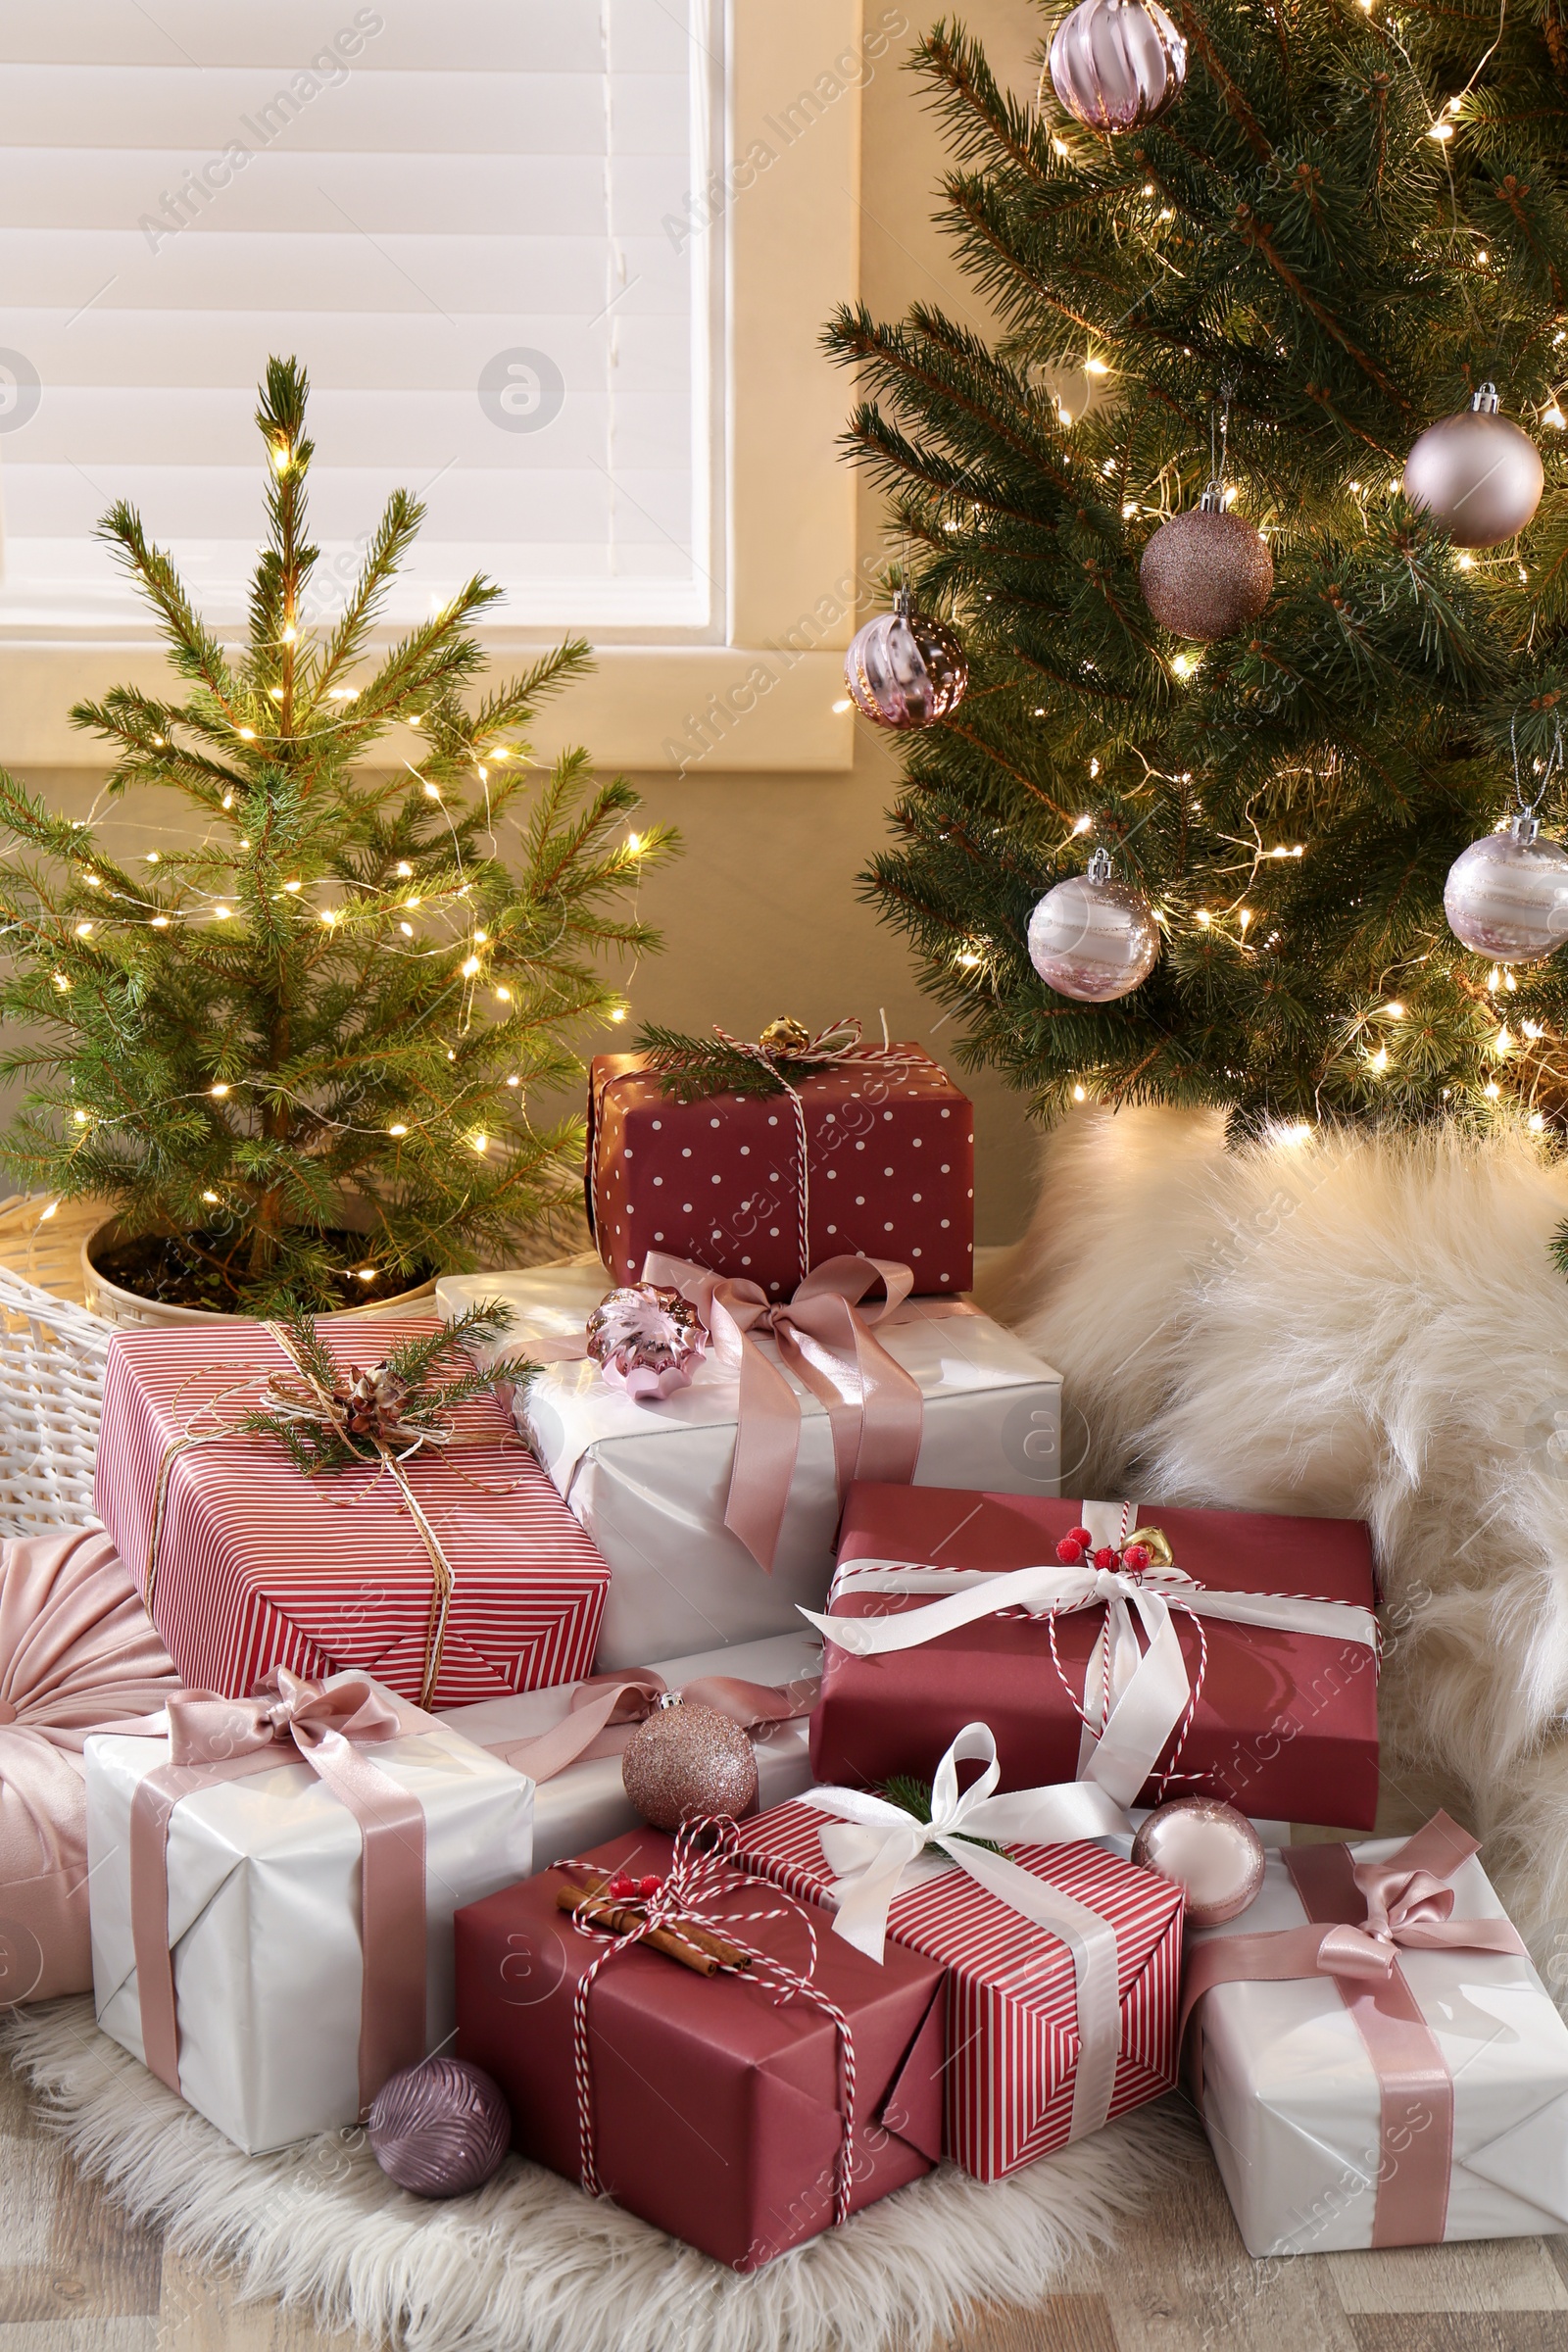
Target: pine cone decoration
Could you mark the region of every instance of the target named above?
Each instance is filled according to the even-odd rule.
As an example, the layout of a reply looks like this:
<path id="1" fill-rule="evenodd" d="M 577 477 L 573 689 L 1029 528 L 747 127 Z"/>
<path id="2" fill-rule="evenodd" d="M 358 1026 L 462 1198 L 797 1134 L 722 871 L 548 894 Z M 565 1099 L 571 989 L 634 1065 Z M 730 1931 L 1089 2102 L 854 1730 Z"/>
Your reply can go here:
<path id="1" fill-rule="evenodd" d="M 693 1306 L 676 1290 L 644 1283 L 612 1291 L 591 1313 L 586 1328 L 587 1354 L 601 1365 L 606 1381 L 638 1400 L 662 1398 L 690 1384 L 708 1347 L 708 1333 Z"/>

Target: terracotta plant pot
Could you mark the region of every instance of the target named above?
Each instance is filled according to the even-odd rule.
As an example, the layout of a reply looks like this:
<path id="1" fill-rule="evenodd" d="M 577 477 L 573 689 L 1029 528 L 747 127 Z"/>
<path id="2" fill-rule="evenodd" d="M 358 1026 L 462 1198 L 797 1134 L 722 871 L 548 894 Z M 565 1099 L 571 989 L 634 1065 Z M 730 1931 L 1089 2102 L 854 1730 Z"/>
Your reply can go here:
<path id="1" fill-rule="evenodd" d="M 148 1299 L 118 1285 L 95 1266 L 94 1253 L 124 1239 L 118 1217 L 109 1219 L 92 1230 L 81 1246 L 80 1258 L 84 1303 L 105 1320 L 121 1328 L 224 1324 L 234 1319 L 228 1312 L 194 1308 Z M 332 1311 L 367 1320 L 406 1311 L 433 1298 L 436 1282 L 433 1278 L 397 1294 Z"/>

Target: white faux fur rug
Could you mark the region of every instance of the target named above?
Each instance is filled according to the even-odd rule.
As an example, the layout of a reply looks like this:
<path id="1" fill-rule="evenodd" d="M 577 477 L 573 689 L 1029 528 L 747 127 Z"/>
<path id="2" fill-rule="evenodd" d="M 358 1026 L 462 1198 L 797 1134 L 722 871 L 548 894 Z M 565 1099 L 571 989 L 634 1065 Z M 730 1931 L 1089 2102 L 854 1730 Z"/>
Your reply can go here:
<path id="1" fill-rule="evenodd" d="M 469 2198 L 427 2205 L 398 2189 L 379 2172 L 361 2132 L 332 2134 L 267 2157 L 247 2158 L 96 2029 L 90 2000 L 73 1999 L 13 2011 L 6 2030 L 13 2057 L 81 2168 L 102 2180 L 134 2219 L 163 2230 L 181 2254 L 236 2270 L 244 2292 L 304 2305 L 323 2327 L 347 2327 L 410 2352 L 928 2352 L 979 2302 L 1039 2303 L 1072 2252 L 1113 2241 L 1117 2227 L 1195 2156 L 1200 2135 L 1182 2108 L 1169 2100 L 999 2184 L 981 2185 L 947 2167 L 752 2276 L 741 2278 L 549 2173 L 511 2157 L 490 2186 Z"/>
<path id="2" fill-rule="evenodd" d="M 1568 1171 L 1522 1133 L 1476 1141 L 1441 1131 L 1404 1138 L 1331 1132 L 1227 1152 L 1218 1116 L 1141 1109 L 1071 1117 L 1047 1140 L 1033 1229 L 1008 1263 L 988 1270 L 984 1300 L 1064 1373 L 1063 1492 L 1368 1519 L 1385 1582 L 1388 1645 L 1380 1705 L 1387 1828 L 1404 1829 L 1441 1801 L 1482 1838 L 1484 1861 L 1555 1994 L 1568 2001 L 1568 1286 L 1547 1253 L 1551 1233 L 1568 1212 Z"/>

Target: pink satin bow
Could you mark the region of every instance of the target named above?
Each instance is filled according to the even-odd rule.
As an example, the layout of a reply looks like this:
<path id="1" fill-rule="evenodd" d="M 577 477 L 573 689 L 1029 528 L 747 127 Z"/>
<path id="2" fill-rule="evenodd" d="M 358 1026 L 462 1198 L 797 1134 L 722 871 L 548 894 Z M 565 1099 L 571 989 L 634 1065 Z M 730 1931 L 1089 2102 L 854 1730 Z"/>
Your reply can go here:
<path id="1" fill-rule="evenodd" d="M 488 1750 L 537 1783 L 546 1782 L 577 1761 L 619 1752 L 633 1728 L 654 1714 L 669 1689 L 662 1675 L 650 1668 L 587 1679 L 575 1688 L 566 1716 L 548 1731 L 523 1740 L 484 1742 Z M 808 1714 L 819 1696 L 820 1677 L 806 1677 L 789 1686 L 768 1686 L 731 1677 L 704 1676 L 682 1685 L 678 1694 L 683 1702 L 714 1708 L 751 1735 Z"/>
<path id="2" fill-rule="evenodd" d="M 1203 1994 L 1223 1984 L 1332 1977 L 1356 2025 L 1379 2084 L 1382 2154 L 1378 2175 L 1372 2243 L 1377 2246 L 1441 2242 L 1444 2234 L 1452 2153 L 1453 2081 L 1439 2042 L 1398 1964 L 1401 1949 L 1449 1949 L 1524 1955 L 1526 1948 L 1510 1922 L 1500 1917 L 1453 1918 L 1452 1875 L 1477 1849 L 1477 1841 L 1441 1811 L 1386 1861 L 1357 1864 L 1345 1844 L 1290 1847 L 1281 1856 L 1310 1924 L 1269 1933 L 1212 1934 L 1189 1948 L 1184 1972 L 1181 2033 Z M 1201 2041 L 1194 2051 L 1195 2091 L 1201 2100 Z"/>
<path id="3" fill-rule="evenodd" d="M 364 1973 L 359 2067 L 362 2113 L 389 2076 L 423 2057 L 426 2020 L 425 1956 L 424 1816 L 418 1800 L 373 1763 L 364 1748 L 420 1728 L 426 1719 L 353 1672 L 315 1684 L 278 1665 L 254 1698 L 238 1700 L 193 1690 L 169 1701 L 171 1762 L 142 1777 L 133 1798 L 130 1822 L 131 1911 L 145 2063 L 171 2089 L 179 2092 L 178 2038 L 172 1960 L 169 1937 L 168 1838 L 171 1818 L 179 1800 L 201 1788 L 302 1758 L 354 1816 L 362 1840 L 361 1897 Z"/>
<path id="4" fill-rule="evenodd" d="M 873 1324 L 896 1318 L 912 1289 L 912 1272 L 904 1264 L 845 1254 L 814 1266 L 788 1301 L 771 1302 L 759 1284 L 720 1277 L 698 1265 L 658 1251 L 648 1253 L 643 1280 L 677 1290 L 695 1305 L 710 1329 L 715 1360 L 739 1377 L 738 1433 L 724 1523 L 766 1571 L 773 1565 L 800 1446 L 800 1402 L 789 1381 L 756 1344 L 764 1332 L 774 1339 L 782 1362 L 828 1412 L 840 1499 L 854 1479 L 906 1484 L 913 1477 L 921 1441 L 922 1401 L 918 1383 L 874 1337 Z M 880 1283 L 884 1302 L 865 1308 L 864 1296 Z"/>

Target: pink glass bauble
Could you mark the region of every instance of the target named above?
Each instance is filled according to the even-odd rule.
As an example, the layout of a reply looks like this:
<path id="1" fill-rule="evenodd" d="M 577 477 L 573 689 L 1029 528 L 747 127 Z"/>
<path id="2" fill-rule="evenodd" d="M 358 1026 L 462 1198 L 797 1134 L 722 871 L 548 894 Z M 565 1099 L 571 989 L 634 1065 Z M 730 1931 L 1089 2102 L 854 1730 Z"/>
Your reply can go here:
<path id="1" fill-rule="evenodd" d="M 504 2093 L 486 2073 L 466 2061 L 437 2055 L 390 2078 L 371 2104 L 367 2127 L 370 2146 L 382 2170 L 401 2187 L 427 2198 L 463 2195 L 485 2183 L 499 2168 L 512 2137 L 511 2114 Z"/>
<path id="2" fill-rule="evenodd" d="M 638 1401 L 663 1398 L 690 1385 L 708 1347 L 708 1334 L 694 1307 L 675 1290 L 643 1283 L 611 1291 L 589 1316 L 585 1331 L 588 1357 L 600 1364 L 606 1382 Z"/>
<path id="3" fill-rule="evenodd" d="M 1140 566 L 1140 584 L 1150 612 L 1160 626 L 1185 639 L 1207 643 L 1232 633 L 1260 614 L 1273 590 L 1274 563 L 1266 541 L 1247 518 L 1226 511 L 1206 492 L 1200 506 L 1170 515 L 1146 544 Z"/>
<path id="4" fill-rule="evenodd" d="M 1187 42 L 1157 0 L 1085 0 L 1058 24 L 1050 46 L 1048 71 L 1056 98 L 1066 112 L 1093 130 L 1113 132 L 1131 130 L 1154 120 L 1175 102 L 1186 81 Z"/>
<path id="5" fill-rule="evenodd" d="M 1218 1926 L 1248 1909 L 1262 1886 L 1265 1851 L 1254 1828 L 1239 1810 L 1218 1798 L 1193 1796 L 1171 1800 L 1154 1809 L 1138 1830 L 1132 1847 L 1132 1861 L 1184 1887 L 1186 1918 L 1196 1926 Z"/>
<path id="6" fill-rule="evenodd" d="M 1445 885 L 1444 906 L 1448 925 L 1461 944 L 1500 964 L 1534 960 L 1549 955 L 1568 940 L 1568 854 L 1557 842 L 1541 837 L 1535 816 L 1521 813 L 1506 833 L 1494 833 L 1470 845 L 1453 863 Z"/>
<path id="7" fill-rule="evenodd" d="M 622 1754 L 622 1776 L 625 1792 L 642 1819 L 654 1828 L 672 1834 L 685 1820 L 701 1818 L 741 1818 L 756 1808 L 759 1795 L 758 1767 L 752 1741 L 740 1726 L 712 1707 L 666 1698 L 656 1712 L 634 1731 Z"/>
<path id="8" fill-rule="evenodd" d="M 845 660 L 846 682 L 856 706 L 869 720 L 893 730 L 927 727 L 951 713 L 961 700 L 968 683 L 967 660 L 956 635 L 946 625 L 914 612 L 906 590 L 898 590 L 893 611 L 866 623 L 853 639 Z"/>
<path id="9" fill-rule="evenodd" d="M 1086 1003 L 1107 1003 L 1126 995 L 1148 977 L 1159 954 L 1159 935 L 1150 905 L 1136 889 L 1110 880 L 1110 860 L 1104 851 L 1096 851 L 1085 875 L 1068 877 L 1049 891 L 1032 911 L 1027 932 L 1028 954 L 1037 972 L 1056 993 Z"/>
<path id="10" fill-rule="evenodd" d="M 1410 450 L 1402 475 L 1405 495 L 1445 523 L 1455 546 L 1466 549 L 1489 548 L 1510 539 L 1532 519 L 1543 494 L 1544 470 L 1540 453 L 1526 433 L 1498 413 L 1498 397 L 1493 384 L 1483 383 L 1468 409 L 1441 420 L 1422 433 Z"/>

